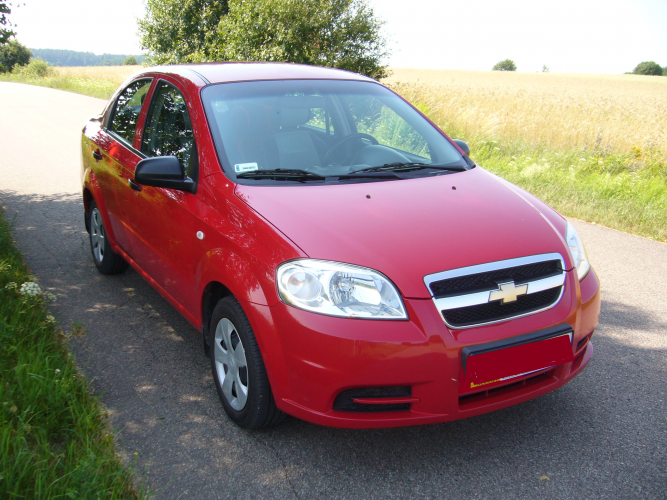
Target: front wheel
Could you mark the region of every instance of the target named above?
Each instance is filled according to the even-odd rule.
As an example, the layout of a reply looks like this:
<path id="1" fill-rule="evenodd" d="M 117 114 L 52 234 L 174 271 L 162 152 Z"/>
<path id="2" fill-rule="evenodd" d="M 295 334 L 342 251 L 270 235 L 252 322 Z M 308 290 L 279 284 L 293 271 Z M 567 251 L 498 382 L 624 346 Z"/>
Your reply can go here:
<path id="1" fill-rule="evenodd" d="M 209 331 L 210 356 L 214 381 L 218 395 L 229 418 L 242 428 L 251 429 L 258 429 L 276 424 L 283 419 L 284 414 L 276 407 L 259 347 L 249 322 L 238 301 L 231 295 L 220 300 L 213 311 Z"/>
<path id="2" fill-rule="evenodd" d="M 124 272 L 128 268 L 128 263 L 119 255 L 113 251 L 107 237 L 101 214 L 95 202 L 91 201 L 90 207 L 88 212 L 89 222 L 90 243 L 93 260 L 98 270 L 103 274 L 116 274 Z"/>

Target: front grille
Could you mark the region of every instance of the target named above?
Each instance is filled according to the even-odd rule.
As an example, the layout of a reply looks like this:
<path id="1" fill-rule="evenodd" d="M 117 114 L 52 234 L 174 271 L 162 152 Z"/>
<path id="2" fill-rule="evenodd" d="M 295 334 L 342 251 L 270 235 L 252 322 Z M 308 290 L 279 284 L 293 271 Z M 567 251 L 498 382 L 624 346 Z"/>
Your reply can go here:
<path id="1" fill-rule="evenodd" d="M 442 312 L 444 318 L 448 324 L 454 327 L 463 327 L 483 323 L 499 321 L 520 315 L 527 314 L 550 306 L 556 302 L 560 296 L 562 288 L 562 287 L 553 288 L 532 294 L 519 296 L 516 301 L 504 304 L 500 301 L 496 301 L 482 304 L 454 309 L 444 310 Z"/>
<path id="2" fill-rule="evenodd" d="M 409 411 L 411 403 L 383 404 L 366 404 L 353 402 L 356 398 L 402 398 L 411 397 L 411 386 L 402 386 L 400 387 L 383 387 L 361 388 L 351 389 L 343 391 L 337 395 L 332 408 L 337 411 L 350 412 L 378 412 L 401 411 Z"/>
<path id="3" fill-rule="evenodd" d="M 497 289 L 497 283 L 511 280 L 518 284 L 533 281 L 560 274 L 563 272 L 560 260 L 556 259 L 526 265 L 494 270 L 490 271 L 445 279 L 431 283 L 429 288 L 435 298 L 447 297 Z"/>

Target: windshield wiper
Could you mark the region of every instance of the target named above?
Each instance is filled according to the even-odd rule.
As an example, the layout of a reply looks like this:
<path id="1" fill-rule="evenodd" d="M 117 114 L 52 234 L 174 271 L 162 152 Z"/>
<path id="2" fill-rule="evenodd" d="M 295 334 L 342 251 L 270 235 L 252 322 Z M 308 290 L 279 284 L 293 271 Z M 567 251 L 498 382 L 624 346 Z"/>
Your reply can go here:
<path id="1" fill-rule="evenodd" d="M 381 166 L 370 167 L 351 172 L 347 175 L 353 175 L 357 173 L 378 172 L 399 172 L 416 170 L 429 169 L 452 171 L 463 171 L 467 170 L 464 166 L 456 165 L 449 165 L 429 164 L 421 162 L 397 162 L 393 163 L 389 163 Z"/>
<path id="2" fill-rule="evenodd" d="M 298 181 L 307 180 L 325 180 L 326 177 L 304 170 L 296 169 L 285 169 L 277 168 L 279 169 L 256 170 L 237 174 L 237 178 L 271 179 L 282 180 L 294 180 Z"/>

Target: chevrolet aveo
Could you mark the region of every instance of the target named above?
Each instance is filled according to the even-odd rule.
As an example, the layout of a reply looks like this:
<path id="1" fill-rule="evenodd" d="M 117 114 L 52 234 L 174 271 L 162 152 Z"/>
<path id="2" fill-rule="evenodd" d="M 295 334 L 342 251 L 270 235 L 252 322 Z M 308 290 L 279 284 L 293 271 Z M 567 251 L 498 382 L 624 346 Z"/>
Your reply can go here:
<path id="1" fill-rule="evenodd" d="M 230 418 L 245 429 L 277 424 L 286 413 L 317 424 L 341 427 L 386 427 L 443 422 L 497 410 L 550 392 L 576 377 L 591 359 L 600 306 L 599 284 L 577 232 L 562 216 L 528 193 L 484 170 L 469 158 L 466 144 L 449 138 L 414 107 L 378 82 L 346 71 L 287 64 L 226 63 L 146 68 L 123 83 L 103 112 L 85 124 L 82 141 L 82 176 L 85 219 L 95 265 L 104 274 L 120 273 L 130 265 L 201 332 L 220 400 Z"/>

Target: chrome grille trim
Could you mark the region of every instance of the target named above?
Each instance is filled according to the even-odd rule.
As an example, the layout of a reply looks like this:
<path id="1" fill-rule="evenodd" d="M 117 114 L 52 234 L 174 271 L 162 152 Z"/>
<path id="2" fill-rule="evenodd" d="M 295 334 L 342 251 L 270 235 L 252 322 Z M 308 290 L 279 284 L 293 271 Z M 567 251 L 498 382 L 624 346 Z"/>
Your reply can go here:
<path id="1" fill-rule="evenodd" d="M 448 327 L 454 329 L 466 329 L 505 321 L 541 312 L 550 309 L 559 303 L 564 293 L 566 274 L 564 259 L 560 253 L 547 253 L 542 254 L 476 265 L 435 273 L 424 277 L 424 282 L 443 320 Z M 473 325 L 459 326 L 450 325 L 445 318 L 442 311 L 484 304 L 489 303 L 491 295 L 495 290 L 491 290 L 439 298 L 435 298 L 430 286 L 433 283 L 448 279 L 500 270 L 554 260 L 560 260 L 562 273 L 533 281 L 521 281 L 517 284 L 528 284 L 526 295 L 540 292 L 554 288 L 561 287 L 560 295 L 553 303 L 541 309 L 497 320 L 472 324 Z"/>

